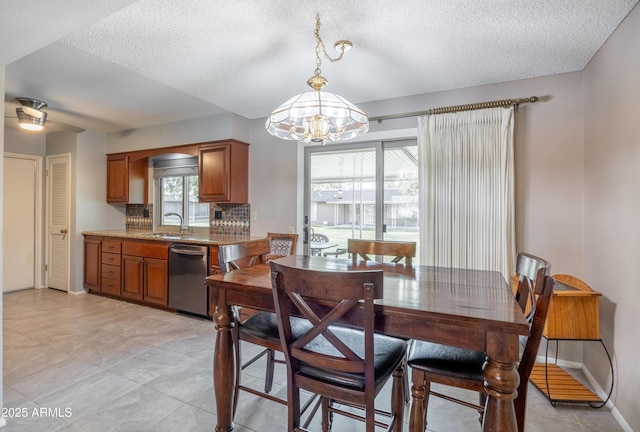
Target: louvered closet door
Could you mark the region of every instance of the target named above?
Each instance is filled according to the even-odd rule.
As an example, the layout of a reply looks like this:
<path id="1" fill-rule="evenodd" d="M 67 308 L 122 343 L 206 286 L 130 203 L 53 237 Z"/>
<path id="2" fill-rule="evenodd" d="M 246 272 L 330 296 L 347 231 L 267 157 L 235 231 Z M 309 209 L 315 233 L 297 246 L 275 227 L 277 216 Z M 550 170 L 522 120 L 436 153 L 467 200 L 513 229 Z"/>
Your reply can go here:
<path id="1" fill-rule="evenodd" d="M 48 233 L 47 250 L 47 286 L 65 291 L 69 290 L 69 253 L 70 235 L 69 231 L 70 185 L 70 154 L 51 156 L 47 158 L 47 229 Z"/>

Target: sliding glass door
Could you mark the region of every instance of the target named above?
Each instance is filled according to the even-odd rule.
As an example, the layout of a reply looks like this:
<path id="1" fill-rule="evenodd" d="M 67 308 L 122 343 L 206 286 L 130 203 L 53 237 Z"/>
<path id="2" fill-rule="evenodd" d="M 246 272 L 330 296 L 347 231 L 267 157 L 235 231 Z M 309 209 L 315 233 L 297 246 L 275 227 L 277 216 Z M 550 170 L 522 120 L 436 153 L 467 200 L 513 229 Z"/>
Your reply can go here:
<path id="1" fill-rule="evenodd" d="M 346 258 L 347 238 L 418 241 L 417 149 L 415 140 L 335 145 L 320 147 L 307 147 L 305 151 L 305 253 L 316 255 L 336 256 Z"/>

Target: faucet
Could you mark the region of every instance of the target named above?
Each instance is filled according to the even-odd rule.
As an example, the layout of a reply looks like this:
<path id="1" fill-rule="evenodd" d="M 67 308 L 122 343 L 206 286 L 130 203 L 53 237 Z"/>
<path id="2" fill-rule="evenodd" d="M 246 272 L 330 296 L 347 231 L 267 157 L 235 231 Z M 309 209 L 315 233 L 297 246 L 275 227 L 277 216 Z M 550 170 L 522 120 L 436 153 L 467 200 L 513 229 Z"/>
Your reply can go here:
<path id="1" fill-rule="evenodd" d="M 180 214 L 172 212 L 171 212 L 163 214 L 165 217 L 170 216 L 176 216 L 179 218 L 180 222 L 180 234 L 189 230 L 189 226 L 184 225 L 183 218 Z"/>

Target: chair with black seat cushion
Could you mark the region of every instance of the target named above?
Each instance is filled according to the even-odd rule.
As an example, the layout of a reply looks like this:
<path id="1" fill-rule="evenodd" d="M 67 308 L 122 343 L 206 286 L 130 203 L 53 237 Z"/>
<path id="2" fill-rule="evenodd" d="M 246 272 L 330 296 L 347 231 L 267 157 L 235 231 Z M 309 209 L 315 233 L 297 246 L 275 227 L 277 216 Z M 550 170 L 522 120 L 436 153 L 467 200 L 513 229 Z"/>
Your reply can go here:
<path id="1" fill-rule="evenodd" d="M 412 397 L 411 416 L 419 421 L 417 430 L 426 430 L 426 422 L 429 394 L 479 410 L 482 419 L 484 411 L 485 391 L 484 387 L 483 368 L 486 358 L 485 353 L 456 347 L 421 341 L 412 341 L 408 356 L 408 364 L 412 371 Z M 530 332 L 518 368 L 520 382 L 517 390 L 518 394 L 514 402 L 518 431 L 523 432 L 528 380 L 535 361 L 545 323 L 554 284 L 553 278 L 544 274 L 549 268 L 543 267 L 538 270 L 534 287 L 535 309 L 530 324 Z M 459 400 L 447 395 L 431 391 L 431 382 L 478 392 L 481 396 L 478 405 Z"/>
<path id="2" fill-rule="evenodd" d="M 352 256 L 353 263 L 356 264 L 359 257 L 364 260 L 370 260 L 370 255 L 393 256 L 392 262 L 399 263 L 403 258 L 408 267 L 412 266 L 412 258 L 415 257 L 416 249 L 416 242 L 385 241 L 377 240 L 353 239 L 348 239 L 348 245 L 347 250 Z"/>
<path id="3" fill-rule="evenodd" d="M 237 370 L 242 371 L 266 354 L 266 367 L 264 392 L 240 384 L 241 372 L 236 375 L 234 406 L 234 413 L 237 403 L 239 389 L 286 405 L 286 401 L 268 394 L 272 389 L 274 370 L 274 351 L 282 351 L 278 331 L 277 319 L 274 313 L 259 311 L 244 311 L 237 310 L 238 325 L 234 332 L 234 341 L 236 352 Z M 237 269 L 261 263 L 265 263 L 271 251 L 270 243 L 265 239 L 261 241 L 219 246 L 219 259 L 221 272 L 225 273 Z M 266 348 L 242 365 L 239 346 L 239 341 L 244 341 Z"/>
<path id="4" fill-rule="evenodd" d="M 406 341 L 388 336 L 374 333 L 374 300 L 382 297 L 383 285 L 383 270 L 325 271 L 300 268 L 277 261 L 271 261 L 271 272 L 274 300 L 284 354 L 287 365 L 288 417 L 288 432 L 303 430 L 300 421 L 300 389 L 306 390 L 321 396 L 322 405 L 322 431 L 330 431 L 333 414 L 345 414 L 345 410 L 332 402 L 358 407 L 364 410 L 363 414 L 351 411 L 345 415 L 365 421 L 367 432 L 373 432 L 376 422 L 375 414 L 382 415 L 382 410 L 375 410 L 375 398 L 389 378 L 393 376 L 391 411 L 386 413 L 389 417 L 388 430 L 402 431 L 403 395 L 403 366 L 406 350 Z M 300 315 L 307 319 L 312 326 L 302 334 L 296 334 L 290 323 L 291 317 Z M 349 315 L 351 328 L 340 324 L 345 315 Z"/>
<path id="5" fill-rule="evenodd" d="M 290 255 L 295 254 L 298 234 L 293 233 L 268 233 L 267 237 L 270 247 L 270 252 L 266 260 L 271 260 Z"/>

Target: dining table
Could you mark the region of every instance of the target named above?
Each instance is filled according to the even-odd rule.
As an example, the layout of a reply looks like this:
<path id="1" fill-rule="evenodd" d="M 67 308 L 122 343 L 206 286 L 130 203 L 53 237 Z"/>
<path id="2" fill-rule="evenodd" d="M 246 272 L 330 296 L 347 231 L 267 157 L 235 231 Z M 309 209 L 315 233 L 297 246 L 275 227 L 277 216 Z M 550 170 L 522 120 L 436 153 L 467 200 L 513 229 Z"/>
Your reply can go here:
<path id="1" fill-rule="evenodd" d="M 292 255 L 277 260 L 296 267 L 325 271 L 348 271 L 373 268 L 383 269 L 383 298 L 375 301 L 376 331 L 408 340 L 413 339 L 428 341 L 486 352 L 486 363 L 483 371 L 487 396 L 482 428 L 483 432 L 517 432 L 517 426 L 514 406 L 519 380 L 517 365 L 519 358 L 519 336 L 529 335 L 529 326 L 504 277 L 495 271 L 415 265 L 408 267 L 402 264 L 361 261 L 355 264 L 351 260 L 314 256 Z M 233 337 L 233 329 L 236 324 L 235 306 L 274 312 L 274 305 L 269 263 L 265 263 L 207 277 L 204 282 L 209 288 L 209 310 L 217 331 L 214 349 L 213 368 L 214 395 L 217 411 L 216 432 L 228 432 L 233 430 L 234 383 L 237 375 Z M 423 389 L 412 387 L 413 402 L 410 413 L 409 432 L 424 432 Z M 350 318 L 344 317 L 346 325 Z"/>

